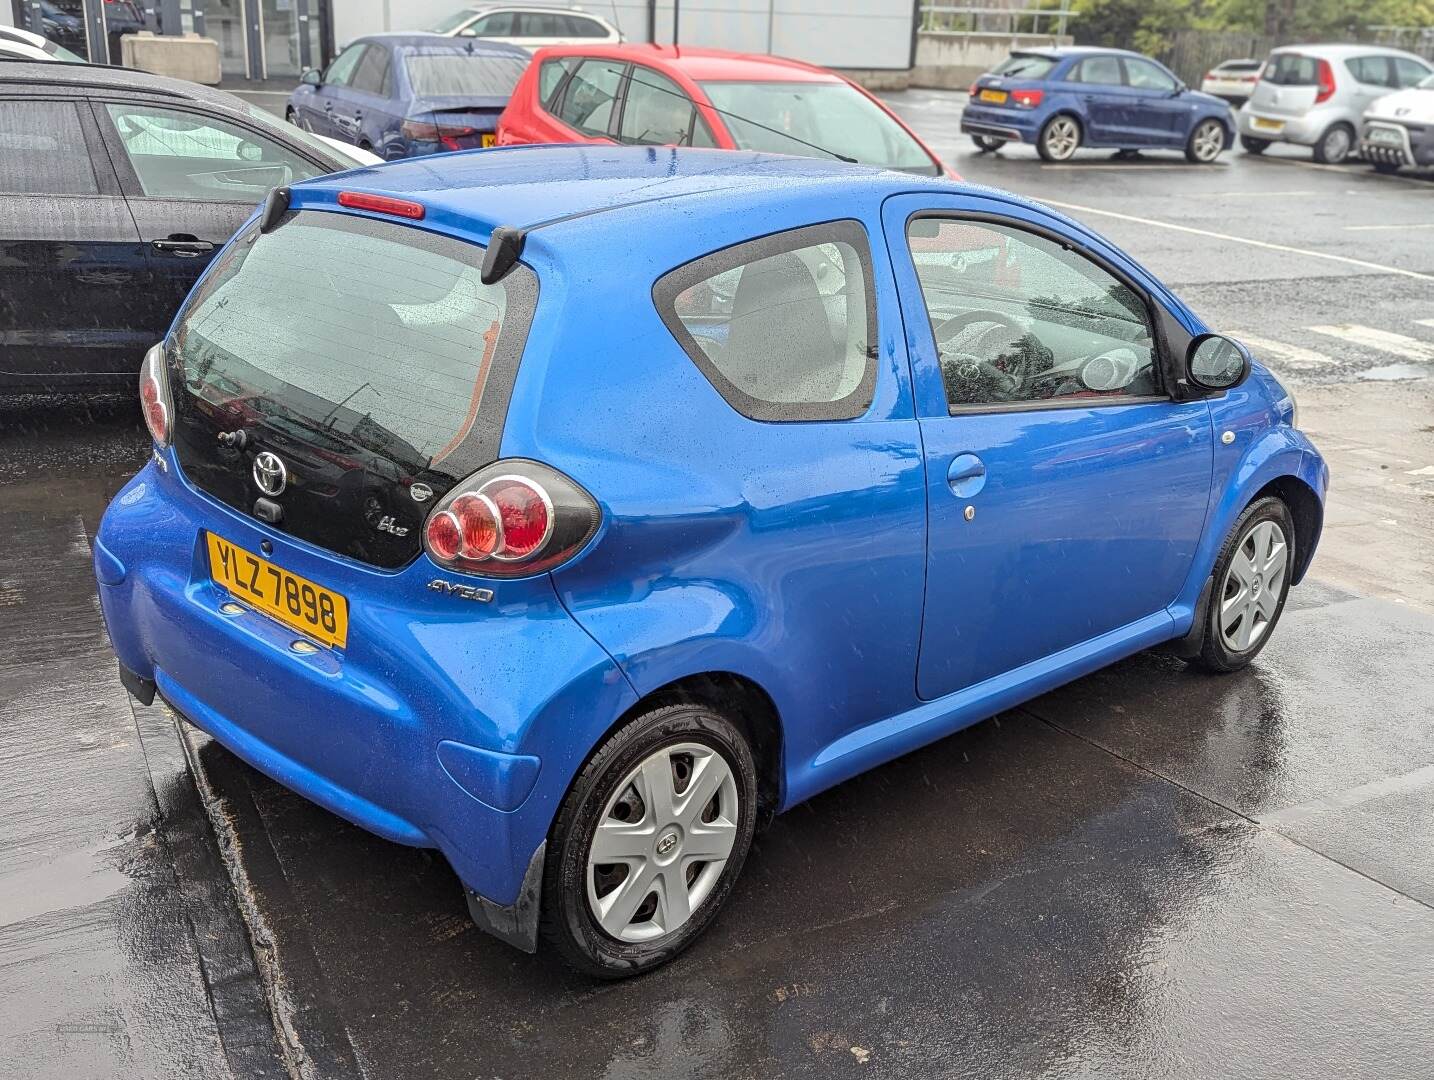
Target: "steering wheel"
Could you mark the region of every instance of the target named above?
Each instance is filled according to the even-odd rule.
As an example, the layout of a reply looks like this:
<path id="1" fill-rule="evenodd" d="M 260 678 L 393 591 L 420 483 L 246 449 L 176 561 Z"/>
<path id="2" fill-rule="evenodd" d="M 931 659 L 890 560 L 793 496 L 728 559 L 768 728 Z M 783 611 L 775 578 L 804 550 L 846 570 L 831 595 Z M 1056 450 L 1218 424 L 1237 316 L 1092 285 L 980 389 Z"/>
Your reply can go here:
<path id="1" fill-rule="evenodd" d="M 1031 359 L 1029 349 L 1008 350 L 995 361 L 990 359 L 984 345 L 1017 341 L 1026 337 L 1027 330 L 1014 318 L 994 310 L 973 310 L 944 321 L 935 329 L 934 334 L 943 365 L 953 364 L 958 382 L 984 383 L 991 392 L 1002 396 L 1016 393 L 1031 373 Z M 971 335 L 954 347 L 957 338 L 970 329 L 988 323 L 991 328 Z"/>

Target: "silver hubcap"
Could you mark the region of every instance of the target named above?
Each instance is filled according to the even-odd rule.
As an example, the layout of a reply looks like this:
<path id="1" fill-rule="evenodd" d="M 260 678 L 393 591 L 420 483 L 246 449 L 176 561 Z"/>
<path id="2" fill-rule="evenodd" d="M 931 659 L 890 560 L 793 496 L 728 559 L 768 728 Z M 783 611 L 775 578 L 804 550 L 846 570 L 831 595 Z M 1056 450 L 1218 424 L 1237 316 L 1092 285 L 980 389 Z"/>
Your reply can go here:
<path id="1" fill-rule="evenodd" d="M 1258 524 L 1247 533 L 1236 549 L 1221 589 L 1219 627 L 1222 641 L 1230 651 L 1243 652 L 1257 644 L 1268 631 L 1277 612 L 1283 591 L 1288 559 L 1288 546 L 1282 529 L 1274 522 L 1266 521 Z"/>
<path id="2" fill-rule="evenodd" d="M 1223 149 L 1224 141 L 1223 127 L 1217 122 L 1210 121 L 1203 124 L 1197 129 L 1193 140 L 1195 156 L 1202 162 L 1214 160 Z"/>
<path id="3" fill-rule="evenodd" d="M 1079 131 L 1074 121 L 1062 116 L 1051 122 L 1045 137 L 1045 144 L 1052 157 L 1063 159 L 1070 157 L 1079 145 Z"/>
<path id="4" fill-rule="evenodd" d="M 1325 156 L 1330 162 L 1335 163 L 1342 161 L 1347 155 L 1351 146 L 1351 139 L 1348 131 L 1342 128 L 1336 128 L 1325 139 Z"/>
<path id="5" fill-rule="evenodd" d="M 625 777 L 605 806 L 590 846 L 586 871 L 588 900 L 595 919 L 609 936 L 625 942 L 650 941 L 670 933 L 686 923 L 715 887 L 735 843 L 739 813 L 737 784 L 727 761 L 713 749 L 695 742 L 662 748 L 645 759 Z"/>

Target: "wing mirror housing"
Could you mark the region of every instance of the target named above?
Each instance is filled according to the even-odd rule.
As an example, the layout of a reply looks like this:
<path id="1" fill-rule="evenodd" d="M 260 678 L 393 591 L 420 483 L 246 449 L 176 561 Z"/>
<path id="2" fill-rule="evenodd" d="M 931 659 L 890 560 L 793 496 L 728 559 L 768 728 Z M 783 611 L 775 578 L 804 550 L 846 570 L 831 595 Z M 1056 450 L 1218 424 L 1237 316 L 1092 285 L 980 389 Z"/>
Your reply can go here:
<path id="1" fill-rule="evenodd" d="M 1186 375 L 1190 384 L 1204 391 L 1218 393 L 1233 389 L 1245 381 L 1251 372 L 1252 357 L 1248 349 L 1238 341 L 1220 334 L 1206 333 L 1191 340 L 1186 357 Z"/>
<path id="2" fill-rule="evenodd" d="M 300 79 L 300 83 L 305 85 L 316 86 L 321 85 L 321 74 L 319 70 L 315 68 L 307 68 L 302 73 Z"/>

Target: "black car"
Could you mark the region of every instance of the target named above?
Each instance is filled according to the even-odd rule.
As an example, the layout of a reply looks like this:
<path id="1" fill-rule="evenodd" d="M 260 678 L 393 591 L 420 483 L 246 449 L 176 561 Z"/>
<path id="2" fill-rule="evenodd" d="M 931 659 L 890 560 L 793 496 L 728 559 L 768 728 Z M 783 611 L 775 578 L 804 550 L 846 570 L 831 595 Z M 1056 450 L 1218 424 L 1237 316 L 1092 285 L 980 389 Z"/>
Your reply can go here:
<path id="1" fill-rule="evenodd" d="M 133 388 L 144 352 L 164 335 L 181 301 L 217 251 L 273 187 L 357 166 L 359 159 L 220 90 L 136 71 L 77 64 L 13 62 L 0 65 L 0 391 Z"/>

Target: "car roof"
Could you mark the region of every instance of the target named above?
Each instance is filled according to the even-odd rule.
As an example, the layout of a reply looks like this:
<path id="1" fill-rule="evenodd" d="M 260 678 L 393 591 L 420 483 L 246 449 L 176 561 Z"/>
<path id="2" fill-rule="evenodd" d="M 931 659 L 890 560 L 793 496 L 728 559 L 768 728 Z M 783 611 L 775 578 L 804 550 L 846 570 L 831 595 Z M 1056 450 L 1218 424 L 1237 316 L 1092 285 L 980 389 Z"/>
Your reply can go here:
<path id="1" fill-rule="evenodd" d="M 1012 50 L 1012 55 L 1029 55 L 1042 56 L 1055 59 L 1095 55 L 1105 55 L 1126 56 L 1147 58 L 1142 54 L 1131 50 L 1094 46 L 1042 46 L 1017 48 Z"/>
<path id="2" fill-rule="evenodd" d="M 1328 58 L 1343 58 L 1351 56 L 1378 55 L 1401 56 L 1428 61 L 1409 52 L 1388 46 L 1367 44 L 1308 44 L 1281 46 L 1270 51 L 1272 55 L 1291 53 Z"/>
<path id="3" fill-rule="evenodd" d="M 177 79 L 132 69 L 85 63 L 59 63 L 52 61 L 8 62 L 0 67 L 0 84 L 70 86 L 93 89 L 131 90 L 205 103 L 246 114 L 249 110 L 243 100 L 230 93 L 185 80 Z"/>
<path id="4" fill-rule="evenodd" d="M 426 206 L 426 218 L 441 227 L 488 231 L 501 225 L 526 229 L 578 218 L 598 220 L 619 239 L 660 226 L 661 216 L 671 215 L 673 227 L 693 228 L 707 218 L 730 217 L 735 205 L 754 215 L 761 206 L 780 206 L 796 190 L 829 197 L 835 208 L 864 191 L 875 197 L 937 185 L 953 190 L 955 182 L 842 162 L 756 152 L 667 147 L 623 147 L 602 143 L 516 146 L 403 160 L 342 175 L 314 178 L 292 187 L 298 201 L 304 192 L 326 193 L 322 201 L 336 200 L 339 191 L 354 190 L 415 200 Z"/>
<path id="5" fill-rule="evenodd" d="M 423 32 L 406 32 L 396 31 L 370 34 L 351 40 L 348 45 L 364 42 L 381 42 L 394 47 L 437 47 L 446 52 L 467 52 L 520 57 L 526 59 L 530 56 L 528 51 L 518 46 L 483 38 L 457 38 L 447 35 Z"/>
<path id="6" fill-rule="evenodd" d="M 750 54 L 717 49 L 644 43 L 618 44 L 596 43 L 592 45 L 568 45 L 541 49 L 535 55 L 539 57 L 577 55 L 616 59 L 679 71 L 695 81 L 809 82 L 843 82 L 837 74 L 817 66 L 777 56 Z"/>

